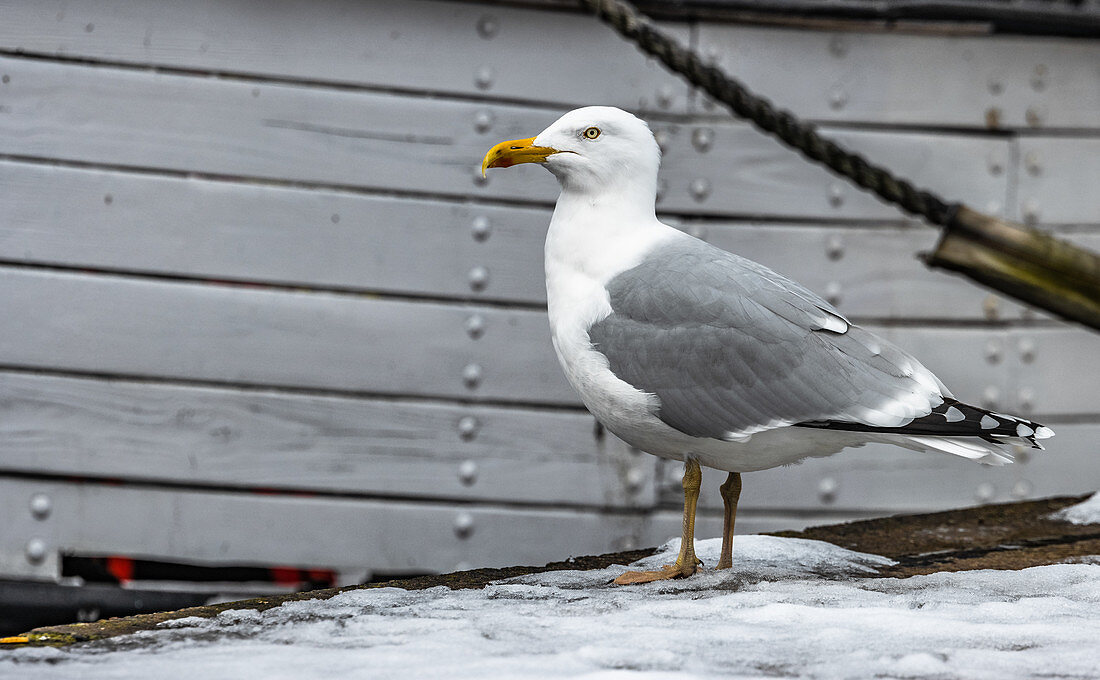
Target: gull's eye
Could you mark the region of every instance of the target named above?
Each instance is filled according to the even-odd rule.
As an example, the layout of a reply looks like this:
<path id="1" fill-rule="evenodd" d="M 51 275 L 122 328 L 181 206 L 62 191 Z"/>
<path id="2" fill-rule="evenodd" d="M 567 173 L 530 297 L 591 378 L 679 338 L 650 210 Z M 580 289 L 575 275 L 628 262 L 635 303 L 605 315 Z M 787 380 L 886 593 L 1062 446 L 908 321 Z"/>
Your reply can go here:
<path id="1" fill-rule="evenodd" d="M 593 140 L 599 137 L 601 133 L 601 131 L 598 127 L 592 126 L 585 129 L 582 134 L 585 139 Z"/>

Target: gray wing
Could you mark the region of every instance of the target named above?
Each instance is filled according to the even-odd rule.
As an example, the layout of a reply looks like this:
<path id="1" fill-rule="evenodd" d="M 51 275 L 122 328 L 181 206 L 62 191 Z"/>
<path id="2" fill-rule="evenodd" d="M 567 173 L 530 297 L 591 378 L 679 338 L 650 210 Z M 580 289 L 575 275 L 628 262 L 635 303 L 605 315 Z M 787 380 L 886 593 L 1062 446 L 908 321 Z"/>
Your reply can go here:
<path id="1" fill-rule="evenodd" d="M 798 284 L 758 264 L 688 237 L 658 249 L 639 265 L 614 277 L 607 286 L 613 313 L 588 329 L 593 347 L 607 357 L 611 370 L 621 379 L 658 397 L 661 421 L 692 436 L 735 439 L 764 429 L 809 421 L 848 421 L 876 427 L 898 427 L 927 414 L 948 394 L 942 384 L 917 361 L 888 342 L 848 322 L 833 306 Z"/>

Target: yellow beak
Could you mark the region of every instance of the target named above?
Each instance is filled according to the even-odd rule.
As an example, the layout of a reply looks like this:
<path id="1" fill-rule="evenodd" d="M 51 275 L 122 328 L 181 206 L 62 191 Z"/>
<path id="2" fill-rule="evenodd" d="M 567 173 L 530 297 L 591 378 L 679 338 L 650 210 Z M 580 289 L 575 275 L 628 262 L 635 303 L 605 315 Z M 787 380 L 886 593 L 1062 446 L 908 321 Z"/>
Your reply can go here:
<path id="1" fill-rule="evenodd" d="M 549 155 L 559 152 L 553 148 L 534 146 L 534 138 L 527 138 L 518 140 L 504 141 L 492 147 L 485 156 L 482 163 L 482 173 L 483 177 L 488 168 L 500 167 L 504 168 L 523 163 L 543 163 Z"/>

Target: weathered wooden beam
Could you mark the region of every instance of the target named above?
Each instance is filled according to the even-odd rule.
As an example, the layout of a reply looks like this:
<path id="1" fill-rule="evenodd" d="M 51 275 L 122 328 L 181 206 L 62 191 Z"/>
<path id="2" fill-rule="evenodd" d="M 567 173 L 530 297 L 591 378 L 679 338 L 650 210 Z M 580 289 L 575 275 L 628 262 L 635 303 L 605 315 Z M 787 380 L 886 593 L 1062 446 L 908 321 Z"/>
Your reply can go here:
<path id="1" fill-rule="evenodd" d="M 944 228 L 935 251 L 925 257 L 927 265 L 961 273 L 975 281 L 1066 318 L 1100 330 L 1100 255 L 1068 243 L 1040 230 L 990 216 L 960 205 L 954 216 Z"/>

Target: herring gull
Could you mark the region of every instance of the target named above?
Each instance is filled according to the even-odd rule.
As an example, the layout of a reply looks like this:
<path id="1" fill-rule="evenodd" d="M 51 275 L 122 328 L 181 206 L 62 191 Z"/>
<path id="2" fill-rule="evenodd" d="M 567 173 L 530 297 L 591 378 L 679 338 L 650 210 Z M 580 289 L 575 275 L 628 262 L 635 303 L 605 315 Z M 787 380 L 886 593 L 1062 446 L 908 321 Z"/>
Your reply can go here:
<path id="1" fill-rule="evenodd" d="M 592 413 L 608 430 L 639 450 L 684 462 L 684 517 L 681 547 L 676 563 L 659 570 L 623 573 L 617 583 L 634 583 L 688 576 L 699 569 L 693 546 L 695 510 L 703 465 L 730 473 L 721 490 L 726 516 L 718 570 L 732 566 L 732 539 L 742 472 L 771 468 L 873 442 L 885 442 L 920 451 L 940 451 L 989 464 L 1009 462 L 1013 444 L 1042 448 L 1038 441 L 1054 435 L 1046 426 L 957 401 L 937 377 L 903 350 L 855 324 L 817 294 L 762 265 L 717 248 L 660 222 L 654 214 L 660 151 L 646 122 L 613 107 L 586 107 L 569 112 L 533 138 L 502 142 L 486 153 L 481 170 L 538 162 L 556 176 L 561 187 L 545 243 L 545 269 L 549 318 L 554 348 L 567 378 Z"/>

